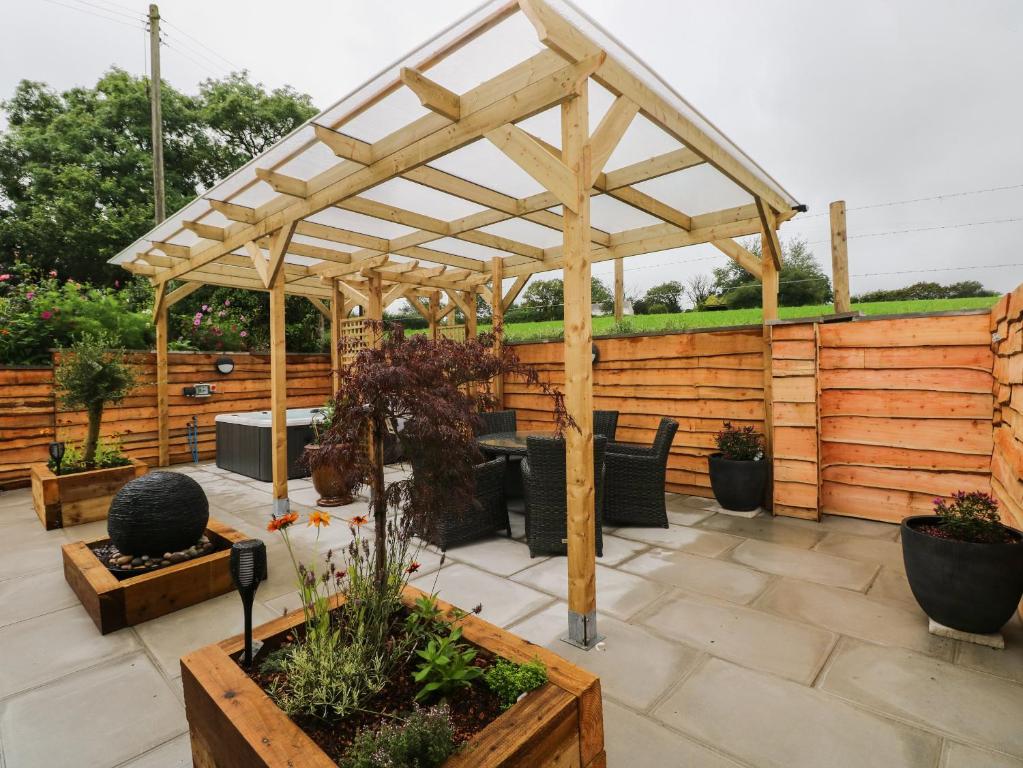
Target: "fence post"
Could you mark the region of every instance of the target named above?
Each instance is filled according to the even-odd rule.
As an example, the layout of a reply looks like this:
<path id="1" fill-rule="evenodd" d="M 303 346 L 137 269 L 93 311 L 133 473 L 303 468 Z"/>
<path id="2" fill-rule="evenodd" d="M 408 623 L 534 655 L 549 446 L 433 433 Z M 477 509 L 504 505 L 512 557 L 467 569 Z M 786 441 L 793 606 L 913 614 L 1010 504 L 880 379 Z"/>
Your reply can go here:
<path id="1" fill-rule="evenodd" d="M 846 313 L 851 311 L 849 280 L 846 215 L 845 202 L 840 200 L 830 203 L 830 216 L 832 259 L 834 304 L 835 313 Z"/>

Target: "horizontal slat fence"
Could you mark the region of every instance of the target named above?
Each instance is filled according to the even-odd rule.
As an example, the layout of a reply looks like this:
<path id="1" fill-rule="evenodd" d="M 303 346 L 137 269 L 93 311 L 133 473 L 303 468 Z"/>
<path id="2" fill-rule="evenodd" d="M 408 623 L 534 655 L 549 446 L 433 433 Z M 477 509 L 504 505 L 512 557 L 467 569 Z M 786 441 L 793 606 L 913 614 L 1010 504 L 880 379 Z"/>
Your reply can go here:
<path id="1" fill-rule="evenodd" d="M 933 497 L 946 496 L 959 489 L 990 491 L 992 357 L 988 313 L 885 319 L 860 318 L 856 322 L 828 323 L 818 325 L 821 503 L 823 512 L 897 522 L 907 515 L 931 512 Z"/>
<path id="2" fill-rule="evenodd" d="M 995 336 L 992 344 L 995 356 L 993 386 L 992 390 L 995 401 L 993 413 L 994 447 L 991 463 L 993 493 L 1000 503 L 1000 509 L 1005 522 L 1017 528 L 1023 528 L 1023 285 L 1005 296 L 992 308 L 990 330 Z"/>
<path id="3" fill-rule="evenodd" d="M 763 376 L 763 340 L 760 328 L 681 333 L 596 340 L 599 358 L 594 368 L 594 408 L 620 411 L 617 440 L 651 443 L 661 416 L 668 416 L 681 422 L 668 461 L 667 490 L 711 497 L 706 456 L 714 451 L 714 437 L 726 421 L 764 429 Z M 517 411 L 519 429 L 550 429 L 553 423 L 549 398 L 510 377 L 505 383 L 504 405 Z M 514 344 L 515 353 L 524 362 L 537 366 L 547 381 L 563 386 L 563 344 L 559 342 Z"/>
<path id="4" fill-rule="evenodd" d="M 226 377 L 214 370 L 218 354 L 171 352 L 168 366 L 170 433 L 170 460 L 172 464 L 192 461 L 186 433 L 193 415 L 197 417 L 199 458 L 207 461 L 215 456 L 215 416 L 219 413 L 266 410 L 270 404 L 270 356 L 250 353 L 230 353 L 236 368 Z M 27 484 L 29 464 L 47 460 L 47 445 L 51 440 L 82 441 L 86 432 L 87 418 L 84 411 L 67 411 L 54 402 L 51 369 L 0 369 L 0 484 L 8 487 Z M 129 455 L 155 466 L 158 458 L 155 373 L 156 362 L 154 353 L 139 353 L 129 356 L 139 375 L 139 384 L 127 399 L 104 410 L 102 436 L 119 439 Z M 328 354 L 288 354 L 287 359 L 288 392 L 287 407 L 296 408 L 319 406 L 331 395 L 331 366 Z M 216 383 L 218 392 L 207 398 L 185 397 L 182 388 L 197 383 Z"/>

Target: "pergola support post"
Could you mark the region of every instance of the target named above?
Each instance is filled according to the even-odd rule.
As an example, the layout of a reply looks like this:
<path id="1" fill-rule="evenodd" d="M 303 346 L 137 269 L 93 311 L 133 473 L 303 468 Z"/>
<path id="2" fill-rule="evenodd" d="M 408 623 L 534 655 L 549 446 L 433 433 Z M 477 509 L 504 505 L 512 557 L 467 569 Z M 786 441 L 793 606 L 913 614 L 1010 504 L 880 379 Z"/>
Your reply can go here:
<path id="1" fill-rule="evenodd" d="M 435 341 L 438 337 L 438 320 L 440 309 L 440 291 L 435 291 L 429 296 L 428 311 L 428 326 L 430 338 Z"/>
<path id="2" fill-rule="evenodd" d="M 478 321 L 477 312 L 477 294 L 472 290 L 461 293 L 465 303 L 465 333 L 467 339 L 477 337 L 477 325 Z"/>
<path id="3" fill-rule="evenodd" d="M 156 304 L 154 308 L 156 337 L 156 362 L 158 445 L 158 466 L 163 467 L 170 465 L 169 446 L 169 418 L 168 377 L 169 373 L 168 346 L 168 305 L 167 298 L 164 294 L 164 285 L 157 288 Z"/>
<path id="4" fill-rule="evenodd" d="M 621 323 L 623 318 L 624 308 L 624 267 L 622 258 L 618 258 L 614 260 L 614 317 L 616 323 Z"/>
<path id="5" fill-rule="evenodd" d="M 504 318 L 503 295 L 503 257 L 494 257 L 491 262 L 492 278 L 491 285 L 492 327 L 494 334 L 494 354 L 500 356 L 503 344 L 503 328 Z M 499 408 L 503 407 L 504 388 L 503 376 L 499 374 L 493 381 L 493 392 Z"/>
<path id="6" fill-rule="evenodd" d="M 331 335 L 332 396 L 337 392 L 340 386 L 340 352 L 339 347 L 342 323 L 345 318 L 345 297 L 339 286 L 337 279 L 331 281 L 331 301 L 330 305 Z"/>
<path id="7" fill-rule="evenodd" d="M 568 597 L 568 632 L 563 640 L 589 650 L 601 639 L 596 624 L 595 537 L 595 504 L 592 413 L 590 198 L 591 163 L 588 124 L 588 89 L 583 81 L 573 97 L 562 103 L 561 110 L 563 161 L 572 173 L 574 206 L 564 205 L 563 253 L 564 257 L 564 340 L 565 404 L 577 427 L 566 430 Z"/>
<path id="8" fill-rule="evenodd" d="M 846 313 L 851 311 L 851 304 L 849 282 L 848 252 L 846 218 L 846 207 L 844 201 L 835 201 L 830 204 L 830 220 L 832 253 L 834 308 L 835 313 Z"/>
<path id="9" fill-rule="evenodd" d="M 287 402 L 285 320 L 285 276 L 283 270 L 279 270 L 273 277 L 269 287 L 271 388 L 271 408 L 272 478 L 273 515 L 280 515 L 288 513 L 290 506 L 288 495 L 287 422 L 286 412 Z"/>
<path id="10" fill-rule="evenodd" d="M 766 509 L 773 509 L 773 402 L 772 327 L 770 323 L 778 319 L 779 281 L 779 271 L 769 251 L 770 234 L 765 232 L 762 243 L 762 270 L 763 346 L 763 363 L 764 369 L 763 388 L 764 396 L 765 446 L 769 475 L 764 503 Z M 776 233 L 771 233 L 776 241 L 777 237 Z"/>

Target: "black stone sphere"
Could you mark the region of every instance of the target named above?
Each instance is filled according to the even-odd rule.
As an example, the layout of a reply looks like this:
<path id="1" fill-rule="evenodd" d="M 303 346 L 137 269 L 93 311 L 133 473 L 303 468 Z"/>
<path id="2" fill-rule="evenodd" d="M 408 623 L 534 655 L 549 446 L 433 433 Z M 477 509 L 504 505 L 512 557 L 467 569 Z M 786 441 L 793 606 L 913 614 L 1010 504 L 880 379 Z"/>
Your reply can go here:
<path id="1" fill-rule="evenodd" d="M 120 489 L 112 501 L 108 515 L 108 534 L 112 542 L 122 554 L 160 556 L 165 553 L 184 550 L 196 544 L 204 533 L 209 517 L 208 501 L 200 485 L 193 479 L 185 474 L 163 471 L 153 471 L 130 481 Z"/>

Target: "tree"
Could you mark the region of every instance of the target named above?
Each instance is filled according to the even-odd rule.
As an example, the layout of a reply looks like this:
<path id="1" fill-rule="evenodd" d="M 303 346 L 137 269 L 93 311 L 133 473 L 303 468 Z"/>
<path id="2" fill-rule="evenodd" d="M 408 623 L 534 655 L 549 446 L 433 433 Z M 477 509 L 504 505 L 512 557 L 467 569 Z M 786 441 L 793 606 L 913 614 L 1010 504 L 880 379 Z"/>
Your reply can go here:
<path id="1" fill-rule="evenodd" d="M 591 277 L 591 304 L 598 307 L 605 313 L 609 313 L 614 311 L 615 298 L 613 294 L 606 284 L 598 278 Z"/>
<path id="2" fill-rule="evenodd" d="M 684 290 L 680 282 L 670 281 L 665 283 L 654 286 L 647 290 L 643 300 L 648 308 L 655 305 L 663 306 L 664 310 L 657 313 L 677 313 L 682 311 L 681 302 Z"/>
<path id="3" fill-rule="evenodd" d="M 832 300 L 832 290 L 830 281 L 804 240 L 797 238 L 783 244 L 783 256 L 779 279 L 779 306 L 801 306 L 823 304 Z M 721 297 L 730 309 L 762 306 L 762 284 L 735 262 L 730 260 L 726 266 L 714 269 L 714 293 Z M 761 256 L 761 244 L 757 238 L 743 244 L 759 260 Z"/>
<path id="4" fill-rule="evenodd" d="M 686 282 L 685 290 L 693 304 L 694 308 L 700 308 L 704 303 L 713 293 L 713 284 L 710 278 L 706 274 L 700 273 L 690 277 Z"/>
<path id="5" fill-rule="evenodd" d="M 986 290 L 979 281 L 970 280 L 951 284 L 946 286 L 933 282 L 918 282 L 898 289 L 885 289 L 872 291 L 853 297 L 853 301 L 858 303 L 873 302 L 920 300 L 981 297 L 996 296 L 996 292 Z"/>
<path id="6" fill-rule="evenodd" d="M 8 119 L 7 131 L 0 137 L 0 264 L 8 266 L 19 260 L 45 273 L 55 268 L 61 275 L 97 285 L 125 277 L 122 271 L 104 262 L 153 226 L 153 209 L 150 116 L 147 80 L 115 68 L 103 75 L 94 88 L 73 88 L 59 94 L 42 83 L 22 80 L 11 99 L 0 104 Z M 168 210 L 177 210 L 205 189 L 315 114 L 309 98 L 286 87 L 267 93 L 260 84 L 252 84 L 244 71 L 219 81 L 207 80 L 196 97 L 183 94 L 164 82 L 162 90 L 166 198 Z"/>
<path id="7" fill-rule="evenodd" d="M 530 283 L 524 293 L 520 308 L 527 310 L 516 313 L 516 320 L 524 322 L 534 321 L 564 319 L 564 284 L 560 277 L 546 280 L 536 280 Z M 614 297 L 612 292 L 599 278 L 591 277 L 591 304 L 598 307 L 606 313 L 614 310 Z"/>

